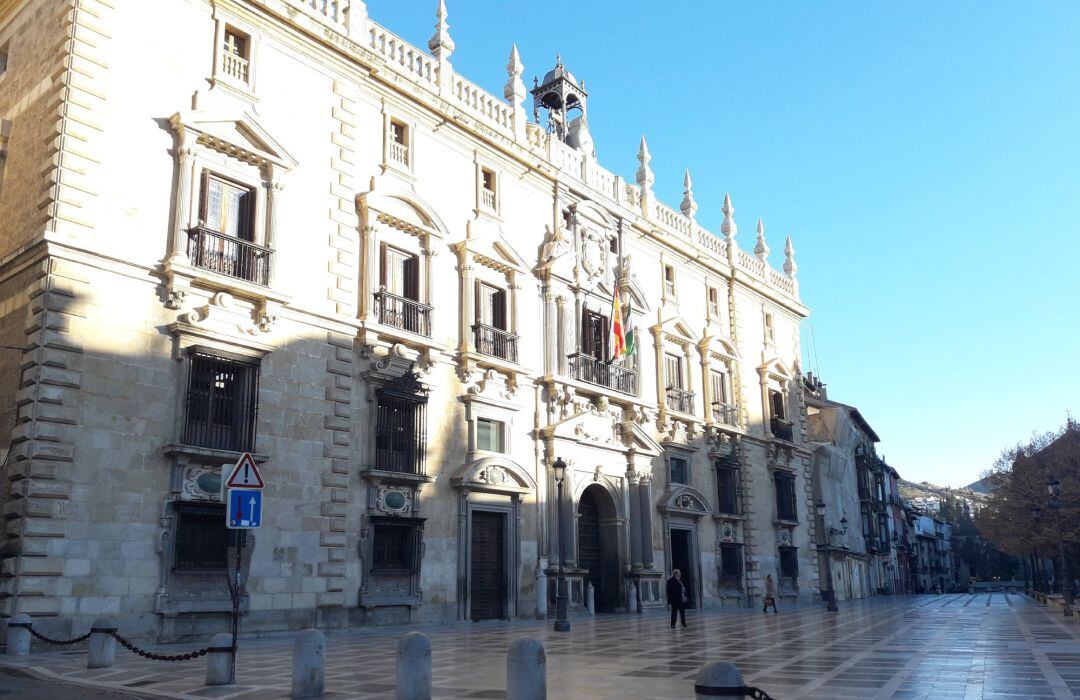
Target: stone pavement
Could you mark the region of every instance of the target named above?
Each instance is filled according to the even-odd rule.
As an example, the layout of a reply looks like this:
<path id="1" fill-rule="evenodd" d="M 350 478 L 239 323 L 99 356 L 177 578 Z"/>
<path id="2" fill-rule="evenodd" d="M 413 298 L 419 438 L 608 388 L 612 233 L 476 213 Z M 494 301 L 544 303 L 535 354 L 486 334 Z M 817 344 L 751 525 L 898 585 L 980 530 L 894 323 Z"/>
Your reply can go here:
<path id="1" fill-rule="evenodd" d="M 615 615 L 573 620 L 573 631 L 556 635 L 549 622 L 519 621 L 417 627 L 431 639 L 436 698 L 505 698 L 505 652 L 513 640 L 523 636 L 537 636 L 547 649 L 549 698 L 652 700 L 693 698 L 693 675 L 707 661 L 726 659 L 738 664 L 747 680 L 777 698 L 913 698 L 973 700 L 980 698 L 1073 698 L 1080 690 L 1080 624 L 1070 623 L 1019 594 L 992 593 L 933 596 L 892 596 L 857 602 L 840 602 L 840 613 L 828 613 L 821 607 L 784 610 L 778 615 L 749 609 L 688 614 L 689 628 L 670 630 L 666 615 Z M 16 666 L 42 677 L 137 693 L 145 697 L 274 699 L 287 697 L 290 683 L 291 637 L 241 642 L 239 686 L 224 688 L 203 687 L 204 662 L 166 663 L 147 661 L 119 649 L 116 668 L 86 671 L 85 652 L 38 652 L 17 662 L 0 656 L 0 663 Z M 326 684 L 329 698 L 392 699 L 396 640 L 402 629 L 377 628 L 333 635 L 328 640 Z"/>

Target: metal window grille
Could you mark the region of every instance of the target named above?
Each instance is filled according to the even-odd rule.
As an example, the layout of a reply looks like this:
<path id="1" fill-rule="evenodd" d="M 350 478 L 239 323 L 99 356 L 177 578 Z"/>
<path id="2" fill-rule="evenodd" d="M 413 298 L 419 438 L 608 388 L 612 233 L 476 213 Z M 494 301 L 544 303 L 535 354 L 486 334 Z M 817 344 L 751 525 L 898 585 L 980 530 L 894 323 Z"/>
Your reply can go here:
<path id="1" fill-rule="evenodd" d="M 796 498 L 795 487 L 795 481 L 794 477 L 790 475 L 777 473 L 774 478 L 776 490 L 777 516 L 779 520 L 797 521 L 797 516 Z"/>
<path id="2" fill-rule="evenodd" d="M 721 564 L 720 581 L 722 590 L 742 590 L 742 544 L 721 544 Z"/>
<path id="3" fill-rule="evenodd" d="M 232 451 L 250 451 L 254 449 L 258 383 L 258 365 L 195 352 L 190 359 L 190 371 L 185 404 L 185 415 L 182 440 L 185 444 Z"/>
<path id="4" fill-rule="evenodd" d="M 372 571 L 384 573 L 410 573 L 416 571 L 419 560 L 420 534 L 421 530 L 418 522 L 414 520 L 398 520 L 390 518 L 379 518 L 373 525 Z"/>
<path id="5" fill-rule="evenodd" d="M 384 387 L 377 392 L 376 428 L 375 433 L 376 469 L 402 473 L 423 474 L 425 466 L 426 440 L 426 410 L 427 398 L 413 375 L 405 375 L 402 380 Z"/>
<path id="6" fill-rule="evenodd" d="M 797 588 L 798 574 L 798 568 L 797 547 L 779 547 L 780 563 L 780 578 L 782 583 L 792 588 Z"/>
<path id="7" fill-rule="evenodd" d="M 179 570 L 198 571 L 217 571 L 226 569 L 226 554 L 229 538 L 229 531 L 225 525 L 225 505 L 217 504 L 178 503 L 174 505 L 176 513 L 176 526 L 174 538 L 174 568 Z"/>
<path id="8" fill-rule="evenodd" d="M 717 465 L 718 509 L 721 514 L 740 514 L 741 488 L 740 470 L 738 466 L 730 466 L 718 461 Z"/>

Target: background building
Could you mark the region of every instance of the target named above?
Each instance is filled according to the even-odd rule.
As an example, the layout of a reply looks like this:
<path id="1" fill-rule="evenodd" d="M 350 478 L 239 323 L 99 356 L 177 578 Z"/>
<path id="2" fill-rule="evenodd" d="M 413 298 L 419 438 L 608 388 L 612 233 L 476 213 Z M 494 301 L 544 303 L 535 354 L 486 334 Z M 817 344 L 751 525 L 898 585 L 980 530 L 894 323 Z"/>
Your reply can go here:
<path id="1" fill-rule="evenodd" d="M 641 139 L 636 185 L 600 167 L 588 128 L 586 90 L 560 61 L 526 93 L 518 51 L 510 49 L 503 99 L 455 74 L 446 8 L 440 2 L 428 54 L 368 19 L 362 2 L 313 3 L 296 0 L 163 0 L 153 3 L 39 0 L 0 6 L 6 74 L 0 82 L 0 341 L 26 350 L 0 356 L 0 421 L 13 428 L 0 495 L 7 521 L 0 552 L 0 614 L 31 613 L 55 633 L 82 629 L 100 613 L 118 615 L 124 632 L 172 638 L 218 630 L 229 603 L 222 569 L 227 538 L 220 499 L 220 469 L 251 450 L 269 482 L 245 605 L 247 630 L 543 615 L 559 553 L 556 526 L 561 510 L 572 604 L 580 607 L 591 584 L 600 612 L 662 606 L 662 577 L 678 566 L 698 607 L 754 602 L 772 573 L 785 603 L 817 599 L 817 563 L 799 337 L 802 317 L 793 246 L 785 244 L 783 271 L 772 269 L 762 223 L 753 253 L 742 250 L 730 197 L 719 236 L 701 227 L 689 172 L 678 212 L 655 199 L 648 147 Z M 610 331 L 616 289 L 637 351 L 614 360 Z M 550 466 L 559 456 L 569 464 L 560 503 Z M 168 15 L 169 31 L 147 32 Z"/>

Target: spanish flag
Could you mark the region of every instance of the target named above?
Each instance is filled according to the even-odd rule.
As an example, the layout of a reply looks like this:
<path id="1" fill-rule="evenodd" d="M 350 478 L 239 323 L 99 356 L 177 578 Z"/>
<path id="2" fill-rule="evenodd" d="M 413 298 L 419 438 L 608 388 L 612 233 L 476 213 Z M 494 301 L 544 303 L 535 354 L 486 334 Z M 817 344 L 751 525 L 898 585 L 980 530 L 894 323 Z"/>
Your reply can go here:
<path id="1" fill-rule="evenodd" d="M 610 356 L 609 361 L 613 362 L 626 355 L 626 339 L 624 330 L 623 311 L 618 287 L 616 286 L 613 296 L 612 308 L 609 329 L 608 347 L 610 348 Z"/>

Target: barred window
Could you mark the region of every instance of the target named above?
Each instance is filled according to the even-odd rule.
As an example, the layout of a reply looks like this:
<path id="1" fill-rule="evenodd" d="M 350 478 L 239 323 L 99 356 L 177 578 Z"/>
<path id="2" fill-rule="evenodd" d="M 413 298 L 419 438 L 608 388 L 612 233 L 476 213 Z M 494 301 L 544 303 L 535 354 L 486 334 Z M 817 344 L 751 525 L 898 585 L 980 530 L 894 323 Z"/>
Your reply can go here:
<path id="1" fill-rule="evenodd" d="M 174 539 L 174 568 L 178 570 L 197 571 L 217 571 L 226 569 L 226 555 L 229 539 L 229 532 L 225 524 L 225 507 L 221 504 L 199 503 L 178 503 L 173 504 L 176 514 L 176 523 Z"/>
<path id="2" fill-rule="evenodd" d="M 426 429 L 426 395 L 414 375 L 408 374 L 378 390 L 377 397 L 375 436 L 376 469 L 404 473 L 423 474 L 425 465 Z"/>
<path id="3" fill-rule="evenodd" d="M 718 513 L 735 515 L 740 514 L 741 479 L 739 466 L 726 460 L 715 463 L 717 473 Z"/>
<path id="4" fill-rule="evenodd" d="M 781 584 L 790 588 L 797 588 L 798 574 L 798 563 L 797 552 L 799 550 L 795 547 L 779 547 L 780 563 L 780 574 Z"/>
<path id="5" fill-rule="evenodd" d="M 721 556 L 720 569 L 720 581 L 722 590 L 742 590 L 742 544 L 721 544 L 720 551 Z"/>
<path id="6" fill-rule="evenodd" d="M 791 521 L 798 521 L 795 482 L 793 475 L 777 472 L 774 476 L 776 491 L 777 519 Z"/>
<path id="7" fill-rule="evenodd" d="M 420 521 L 413 519 L 381 518 L 373 518 L 372 571 L 384 573 L 412 573 L 419 569 Z"/>
<path id="8" fill-rule="evenodd" d="M 258 382 L 258 365 L 202 353 L 193 353 L 190 357 L 190 370 L 185 405 L 185 416 L 182 440 L 185 444 L 232 451 L 250 451 L 254 449 Z"/>

